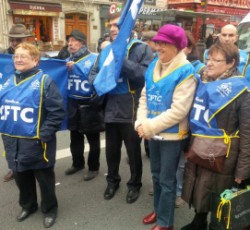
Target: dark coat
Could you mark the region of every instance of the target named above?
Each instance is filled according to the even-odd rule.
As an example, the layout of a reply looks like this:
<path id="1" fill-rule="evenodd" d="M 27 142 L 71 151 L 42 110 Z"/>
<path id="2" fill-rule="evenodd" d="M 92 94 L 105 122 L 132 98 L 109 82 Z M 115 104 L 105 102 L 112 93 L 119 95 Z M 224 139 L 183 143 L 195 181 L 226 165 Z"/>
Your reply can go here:
<path id="1" fill-rule="evenodd" d="M 136 118 L 136 113 L 138 106 L 141 91 L 144 85 L 144 74 L 149 64 L 154 58 L 153 54 L 149 46 L 143 43 L 136 43 L 130 48 L 129 52 L 128 59 L 124 60 L 122 68 L 122 74 L 125 74 L 127 78 L 129 83 L 129 88 L 133 91 L 128 93 L 120 94 L 106 94 L 105 115 L 105 122 L 108 123 L 114 122 L 121 123 L 133 123 Z M 98 72 L 99 72 L 98 63 L 92 68 L 90 77 L 93 82 Z"/>
<path id="2" fill-rule="evenodd" d="M 56 85 L 53 80 L 48 76 L 45 81 L 43 97 L 40 131 L 40 138 L 38 139 L 19 138 L 2 135 L 3 142 L 7 160 L 9 168 L 15 171 L 21 172 L 23 171 L 37 169 L 46 168 L 54 166 L 55 162 L 56 148 L 56 133 L 60 128 L 61 124 L 65 117 L 65 113 L 63 103 L 63 99 Z M 35 72 L 30 72 L 26 75 L 22 75 L 23 79 L 32 75 Z M 47 157 L 48 161 L 45 161 Z"/>
<path id="3" fill-rule="evenodd" d="M 230 150 L 229 157 L 225 159 L 224 169 L 222 173 L 216 173 L 189 162 L 186 163 L 184 175 L 183 193 L 182 195 L 183 199 L 191 205 L 193 205 L 197 212 L 206 212 L 211 211 L 211 197 L 213 191 L 218 195 L 226 189 L 230 189 L 234 184 L 234 179 L 239 178 L 246 179 L 250 177 L 250 100 L 250 93 L 246 90 L 245 92 L 223 109 L 216 117 L 218 128 L 225 129 L 227 134 L 232 134 L 239 129 L 240 138 L 231 138 L 232 142 Z"/>
<path id="4" fill-rule="evenodd" d="M 68 129 L 72 131 L 75 130 L 82 133 L 98 133 L 102 131 L 104 131 L 104 120 L 103 109 L 102 104 L 103 98 L 98 97 L 94 92 L 92 97 L 88 99 L 80 99 L 68 98 Z M 75 62 L 84 57 L 90 54 L 90 52 L 86 49 L 78 58 L 74 59 Z"/>

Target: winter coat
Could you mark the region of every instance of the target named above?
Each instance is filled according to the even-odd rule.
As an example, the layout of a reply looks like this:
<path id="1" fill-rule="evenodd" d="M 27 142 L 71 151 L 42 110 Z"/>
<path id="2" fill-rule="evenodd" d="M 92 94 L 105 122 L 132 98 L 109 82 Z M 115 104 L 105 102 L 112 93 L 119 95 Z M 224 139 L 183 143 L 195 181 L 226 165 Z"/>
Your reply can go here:
<path id="1" fill-rule="evenodd" d="M 94 91 L 92 96 L 93 97 L 91 97 L 87 99 L 76 99 L 68 97 L 68 129 L 72 131 L 74 130 L 83 133 L 98 133 L 105 130 L 103 107 L 103 98 L 98 96 Z M 79 56 L 74 57 L 72 60 L 76 62 L 82 58 L 90 54 L 90 51 L 86 48 L 79 51 Z"/>
<path id="2" fill-rule="evenodd" d="M 125 59 L 122 67 L 121 74 L 126 75 L 127 81 L 129 85 L 130 92 L 119 94 L 107 93 L 105 96 L 106 105 L 105 103 L 105 123 L 133 123 L 136 118 L 136 111 L 139 103 L 139 99 L 142 89 L 144 85 L 144 74 L 149 64 L 153 59 L 153 54 L 147 44 L 141 43 L 136 43 L 129 49 L 128 58 L 129 59 Z M 98 62 L 92 69 L 89 77 L 93 82 L 99 70 L 98 64 Z"/>
<path id="3" fill-rule="evenodd" d="M 217 114 L 216 119 L 218 126 L 218 128 L 223 129 L 229 134 L 233 134 L 238 129 L 240 138 L 231 138 L 232 142 L 230 150 L 229 157 L 225 159 L 224 169 L 222 173 L 217 173 L 199 166 L 188 161 L 185 165 L 183 191 L 182 198 L 196 209 L 197 213 L 211 211 L 212 194 L 218 195 L 226 189 L 230 189 L 234 184 L 234 178 L 248 179 L 250 175 L 250 150 L 249 152 L 250 144 L 250 93 L 246 91 L 228 105 Z"/>
<path id="4" fill-rule="evenodd" d="M 46 77 L 44 87 L 43 100 L 41 116 L 40 130 L 38 139 L 20 138 L 2 135 L 3 142 L 7 160 L 9 168 L 15 171 L 20 172 L 28 170 L 39 169 L 46 168 L 54 166 L 55 162 L 56 148 L 56 133 L 60 128 L 60 126 L 65 117 L 65 113 L 63 103 L 63 99 L 54 81 L 50 77 Z M 36 68 L 19 75 L 19 80 L 17 76 L 17 83 L 21 80 L 31 76 L 37 72 Z"/>

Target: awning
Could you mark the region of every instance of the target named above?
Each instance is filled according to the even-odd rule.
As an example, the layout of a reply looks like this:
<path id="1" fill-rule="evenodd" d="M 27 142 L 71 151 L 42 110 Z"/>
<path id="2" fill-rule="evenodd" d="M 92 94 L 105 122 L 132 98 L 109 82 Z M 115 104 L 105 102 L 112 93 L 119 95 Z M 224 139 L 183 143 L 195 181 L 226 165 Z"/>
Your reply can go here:
<path id="1" fill-rule="evenodd" d="M 16 1 L 9 1 L 10 7 L 12 11 L 13 9 L 13 14 L 26 15 L 45 16 L 59 16 L 59 13 L 63 11 L 62 10 L 61 4 L 51 3 L 30 2 Z"/>
<path id="2" fill-rule="evenodd" d="M 224 14 L 220 14 L 209 12 L 202 12 L 184 11 L 172 9 L 170 9 L 161 12 L 157 12 L 158 15 L 161 15 L 163 20 L 164 20 L 164 17 L 175 16 L 191 17 L 192 18 L 196 17 L 203 18 L 226 18 L 230 17 L 230 15 Z"/>

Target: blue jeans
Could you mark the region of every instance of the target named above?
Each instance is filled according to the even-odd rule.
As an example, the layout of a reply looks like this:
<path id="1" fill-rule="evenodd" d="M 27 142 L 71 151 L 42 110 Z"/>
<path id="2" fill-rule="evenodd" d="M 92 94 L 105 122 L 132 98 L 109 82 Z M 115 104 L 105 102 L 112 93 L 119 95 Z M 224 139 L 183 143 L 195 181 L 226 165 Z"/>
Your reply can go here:
<path id="1" fill-rule="evenodd" d="M 176 173 L 179 161 L 183 146 L 183 141 L 160 141 L 152 140 L 149 142 L 150 152 L 150 156 L 151 170 L 153 182 L 154 194 L 154 210 L 157 215 L 157 224 L 162 227 L 168 227 L 173 226 L 174 220 L 175 203 L 176 195 Z"/>
<path id="2" fill-rule="evenodd" d="M 185 156 L 184 152 L 182 152 L 180 158 L 177 171 L 176 175 L 177 179 L 177 185 L 176 196 L 181 197 L 182 191 L 183 182 L 183 178 L 185 163 Z"/>

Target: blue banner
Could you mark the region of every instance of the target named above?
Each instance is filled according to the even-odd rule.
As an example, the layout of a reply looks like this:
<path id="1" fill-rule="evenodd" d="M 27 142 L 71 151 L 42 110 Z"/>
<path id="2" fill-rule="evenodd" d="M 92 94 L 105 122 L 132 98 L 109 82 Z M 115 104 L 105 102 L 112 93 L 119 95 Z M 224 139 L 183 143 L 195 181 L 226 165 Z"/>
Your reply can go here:
<path id="1" fill-rule="evenodd" d="M 125 56 L 127 45 L 129 41 L 131 33 L 134 27 L 137 16 L 143 2 L 143 0 L 128 0 L 123 10 L 122 14 L 118 23 L 120 30 L 115 40 L 111 45 L 111 48 L 108 54 L 104 63 L 96 77 L 94 82 L 94 86 L 98 95 L 100 96 L 107 93 L 116 87 L 117 81 L 119 77 Z"/>
<path id="2" fill-rule="evenodd" d="M 62 95 L 64 100 L 65 109 L 67 112 L 67 95 L 68 73 L 68 69 L 66 66 L 66 61 L 63 60 L 42 58 L 40 62 L 39 68 L 43 70 L 43 72 L 47 74 L 54 80 L 58 87 L 58 88 Z M 10 75 L 14 74 L 15 68 L 14 69 L 14 64 L 12 60 L 12 55 L 2 54 L 0 54 L 0 87 Z M 65 117 L 65 119 L 61 127 L 61 130 L 66 130 L 67 128 L 67 117 Z"/>

